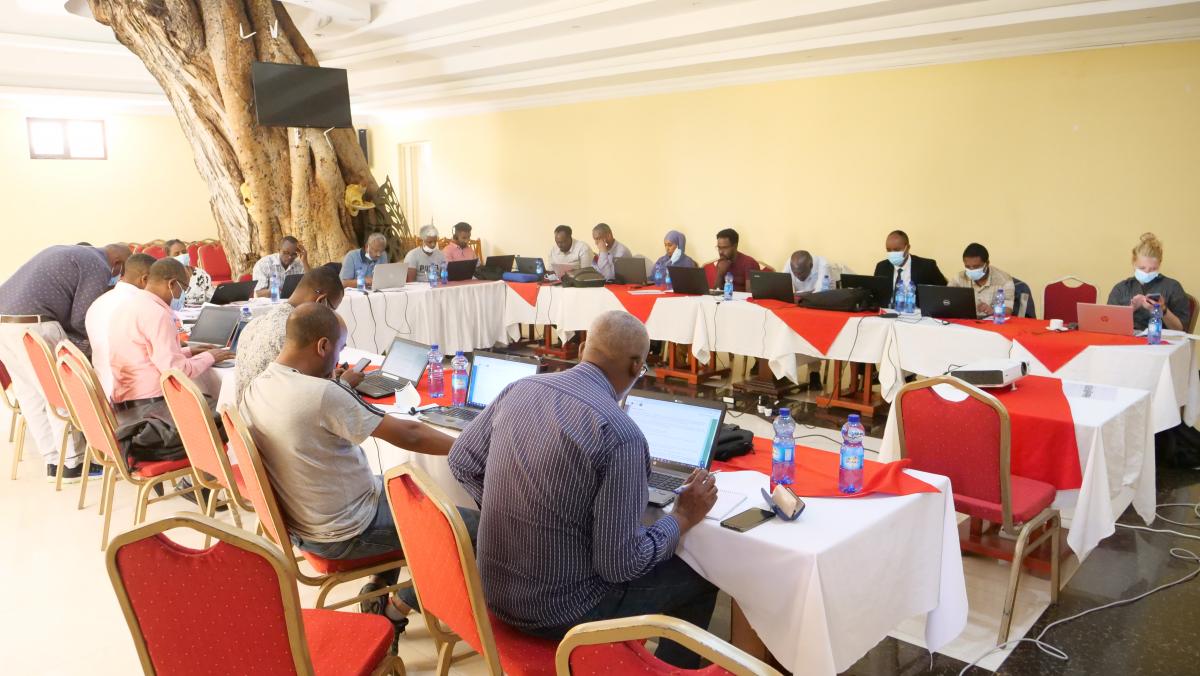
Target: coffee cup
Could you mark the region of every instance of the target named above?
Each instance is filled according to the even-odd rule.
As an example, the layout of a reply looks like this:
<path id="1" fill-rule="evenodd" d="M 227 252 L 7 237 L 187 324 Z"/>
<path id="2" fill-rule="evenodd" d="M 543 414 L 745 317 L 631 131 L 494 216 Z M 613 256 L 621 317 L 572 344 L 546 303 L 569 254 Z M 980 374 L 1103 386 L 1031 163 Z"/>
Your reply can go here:
<path id="1" fill-rule="evenodd" d="M 1063 330 L 1064 326 L 1064 323 L 1062 319 L 1050 319 L 1049 328 L 1050 330 L 1059 331 Z"/>

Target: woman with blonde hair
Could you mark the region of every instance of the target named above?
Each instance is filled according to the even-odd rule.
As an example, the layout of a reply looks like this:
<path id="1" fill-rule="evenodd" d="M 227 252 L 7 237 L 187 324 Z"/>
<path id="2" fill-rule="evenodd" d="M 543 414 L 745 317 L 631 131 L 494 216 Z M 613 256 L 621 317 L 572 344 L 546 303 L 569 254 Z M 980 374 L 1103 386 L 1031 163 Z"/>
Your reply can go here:
<path id="1" fill-rule="evenodd" d="M 1176 280 L 1161 274 L 1159 270 L 1163 256 L 1162 242 L 1152 233 L 1144 233 L 1133 250 L 1134 275 L 1114 285 L 1108 297 L 1108 305 L 1129 305 L 1134 308 L 1134 323 L 1136 331 L 1147 329 L 1153 304 L 1161 304 L 1163 313 L 1163 329 L 1186 330 L 1189 324 L 1191 314 L 1190 301 L 1181 284 Z"/>

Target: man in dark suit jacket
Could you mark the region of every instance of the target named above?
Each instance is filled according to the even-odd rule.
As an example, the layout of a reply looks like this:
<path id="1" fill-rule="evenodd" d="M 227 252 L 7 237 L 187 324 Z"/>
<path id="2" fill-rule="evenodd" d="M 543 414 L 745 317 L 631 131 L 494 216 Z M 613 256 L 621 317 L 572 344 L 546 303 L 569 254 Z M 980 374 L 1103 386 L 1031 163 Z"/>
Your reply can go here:
<path id="1" fill-rule="evenodd" d="M 900 230 L 895 230 L 889 234 L 885 243 L 888 254 L 888 258 L 879 262 L 876 267 L 874 275 L 890 278 L 894 290 L 898 280 L 912 281 L 919 285 L 947 285 L 947 281 L 935 260 L 915 256 L 910 253 L 909 239 L 906 233 Z"/>

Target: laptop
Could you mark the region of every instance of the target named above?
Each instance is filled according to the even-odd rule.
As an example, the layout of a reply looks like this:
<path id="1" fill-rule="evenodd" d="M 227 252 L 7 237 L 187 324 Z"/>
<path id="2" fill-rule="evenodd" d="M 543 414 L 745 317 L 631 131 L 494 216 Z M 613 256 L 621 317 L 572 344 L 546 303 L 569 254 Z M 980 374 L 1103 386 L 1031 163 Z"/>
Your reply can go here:
<path id="1" fill-rule="evenodd" d="M 696 267 L 681 267 L 669 266 L 668 271 L 672 284 L 671 288 L 674 293 L 690 295 L 707 295 L 709 291 L 707 279 L 703 269 Z"/>
<path id="2" fill-rule="evenodd" d="M 188 346 L 199 346 L 203 345 L 225 347 L 229 345 L 241 319 L 241 313 L 239 308 L 204 306 L 198 318 L 189 331 Z"/>
<path id="3" fill-rule="evenodd" d="M 372 291 L 398 290 L 403 288 L 407 282 L 408 267 L 406 263 L 400 262 L 398 263 L 379 264 L 375 266 L 372 277 Z"/>
<path id="4" fill-rule="evenodd" d="M 303 274 L 293 274 L 285 277 L 281 286 L 280 295 L 280 299 L 288 299 L 295 291 L 303 277 Z"/>
<path id="5" fill-rule="evenodd" d="M 679 397 L 669 394 L 636 390 L 626 397 L 625 410 L 647 439 L 651 461 L 648 503 L 662 508 L 675 499 L 674 490 L 683 484 L 695 468 L 708 468 L 725 413 L 725 405 L 718 401 Z"/>
<path id="6" fill-rule="evenodd" d="M 941 319 L 978 319 L 974 290 L 969 288 L 929 285 L 917 285 L 917 303 L 922 316 Z"/>
<path id="7" fill-rule="evenodd" d="M 619 284 L 628 284 L 645 286 L 647 283 L 646 264 L 645 259 L 636 257 L 619 257 L 614 259 L 615 282 Z"/>
<path id="8" fill-rule="evenodd" d="M 749 276 L 749 285 L 753 299 L 772 299 L 790 303 L 796 302 L 790 273 L 782 272 L 758 271 L 750 271 Z"/>
<path id="9" fill-rule="evenodd" d="M 516 257 L 515 255 L 495 255 L 487 258 L 486 265 L 488 267 L 498 268 L 504 272 L 508 272 L 512 271 Z"/>
<path id="10" fill-rule="evenodd" d="M 379 370 L 367 374 L 355 389 L 365 396 L 375 398 L 387 397 L 411 383 L 415 385 L 423 374 L 428 362 L 429 346 L 397 337 L 393 341 Z"/>
<path id="11" fill-rule="evenodd" d="M 459 430 L 465 429 L 503 389 L 515 381 L 536 374 L 540 366 L 539 359 L 479 351 L 475 351 L 472 356 L 465 406 L 445 406 L 427 410 L 420 415 L 421 419 L 431 424 Z M 447 372 L 447 382 L 451 378 Z"/>
<path id="12" fill-rule="evenodd" d="M 535 257 L 529 257 L 515 256 L 516 272 L 524 274 L 538 274 L 537 270 L 539 263 L 542 263 L 542 259 Z M 547 269 L 542 265 L 543 272 Z"/>
<path id="13" fill-rule="evenodd" d="M 243 282 L 230 282 L 219 285 L 215 290 L 209 302 L 215 305 L 226 305 L 235 302 L 243 302 L 249 300 L 253 295 L 256 284 L 253 280 Z"/>
<path id="14" fill-rule="evenodd" d="M 446 265 L 447 281 L 452 282 L 463 281 L 472 279 L 478 263 L 478 259 L 470 259 L 468 260 L 448 262 Z"/>
<path id="15" fill-rule="evenodd" d="M 841 274 L 841 288 L 859 288 L 867 290 L 871 295 L 874 303 L 880 308 L 886 308 L 891 306 L 893 299 L 893 281 L 888 277 L 873 276 L 852 274 Z"/>
<path id="16" fill-rule="evenodd" d="M 1134 336 L 1133 307 L 1126 305 L 1121 306 L 1085 303 L 1079 302 L 1077 306 L 1078 325 L 1079 330 L 1092 332 L 1126 336 Z"/>

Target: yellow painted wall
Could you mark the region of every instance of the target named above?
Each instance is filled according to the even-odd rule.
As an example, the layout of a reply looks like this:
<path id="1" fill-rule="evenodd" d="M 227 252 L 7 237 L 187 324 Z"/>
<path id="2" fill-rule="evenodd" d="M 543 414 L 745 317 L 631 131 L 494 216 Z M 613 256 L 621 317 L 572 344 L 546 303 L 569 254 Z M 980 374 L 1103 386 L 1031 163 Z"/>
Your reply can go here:
<path id="1" fill-rule="evenodd" d="M 143 242 L 161 238 L 202 239 L 216 236 L 216 227 L 209 208 L 207 188 L 196 170 L 190 147 L 173 115 L 105 115 L 108 160 L 30 160 L 24 111 L 0 108 L 0 228 L 4 234 L 0 252 L 0 280 L 5 279 L 30 256 L 48 245 L 84 241 L 99 245 L 119 241 Z"/>
<path id="2" fill-rule="evenodd" d="M 713 233 L 728 225 L 740 230 L 743 250 L 776 267 L 796 248 L 804 247 L 868 274 L 882 257 L 885 234 L 895 227 L 909 231 L 916 254 L 936 257 L 945 272 L 959 269 L 963 247 L 974 239 L 990 247 L 993 263 L 1031 283 L 1040 302 L 1042 285 L 1070 272 L 1099 285 L 1102 298 L 1114 282 L 1132 273 L 1129 251 L 1144 230 L 1153 230 L 1165 241 L 1164 271 L 1200 294 L 1200 93 L 1200 41 L 1058 54 L 808 79 L 415 122 L 382 122 L 372 126 L 372 150 L 378 176 L 398 174 L 398 143 L 432 140 L 435 220 L 443 229 L 461 219 L 472 223 L 490 251 L 544 255 L 552 243 L 552 226 L 565 222 L 590 239 L 590 225 L 605 220 L 637 252 L 660 256 L 662 233 L 675 227 L 689 236 L 689 254 L 701 261 L 715 257 Z"/>

